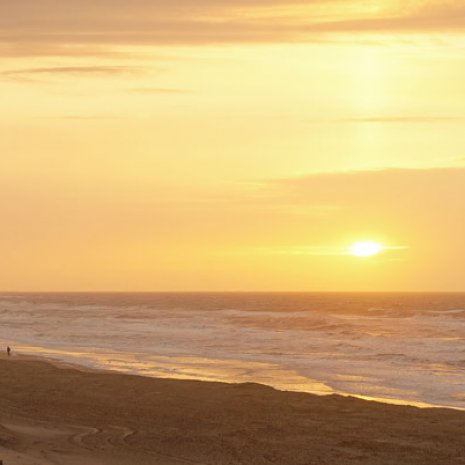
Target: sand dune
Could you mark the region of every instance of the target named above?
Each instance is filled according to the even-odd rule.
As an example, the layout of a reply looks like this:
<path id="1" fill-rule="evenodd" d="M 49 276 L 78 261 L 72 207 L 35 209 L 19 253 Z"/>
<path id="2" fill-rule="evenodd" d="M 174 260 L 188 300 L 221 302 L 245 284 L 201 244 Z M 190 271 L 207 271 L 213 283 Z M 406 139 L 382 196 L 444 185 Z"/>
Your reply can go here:
<path id="1" fill-rule="evenodd" d="M 306 394 L 275 391 L 271 388 L 254 384 L 232 385 L 202 382 L 147 378 L 110 373 L 100 373 L 61 367 L 42 361 L 14 357 L 0 360 L 0 457 L 6 465 L 186 465 L 258 465 L 273 464 L 286 465 L 423 464 L 446 465 L 465 464 L 465 413 L 443 409 L 419 409 L 412 407 L 393 406 L 337 396 L 319 397 Z"/>

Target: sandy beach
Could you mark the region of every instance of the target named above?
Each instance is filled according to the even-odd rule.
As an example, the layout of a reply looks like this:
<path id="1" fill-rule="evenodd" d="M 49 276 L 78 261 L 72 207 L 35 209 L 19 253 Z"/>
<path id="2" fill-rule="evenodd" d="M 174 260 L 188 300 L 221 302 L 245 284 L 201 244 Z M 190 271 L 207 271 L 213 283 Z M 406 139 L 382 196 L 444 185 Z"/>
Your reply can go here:
<path id="1" fill-rule="evenodd" d="M 1 357 L 0 362 L 1 375 L 0 388 L 0 457 L 6 465 L 124 465 L 139 464 L 161 465 L 196 464 L 200 465 L 265 464 L 307 465 L 384 464 L 465 464 L 465 413 L 446 409 L 420 409 L 413 407 L 388 405 L 337 396 L 320 397 L 302 393 L 281 392 L 265 386 L 253 384 L 229 384 L 147 378 L 114 373 L 84 371 L 55 365 L 46 361 L 17 357 Z"/>

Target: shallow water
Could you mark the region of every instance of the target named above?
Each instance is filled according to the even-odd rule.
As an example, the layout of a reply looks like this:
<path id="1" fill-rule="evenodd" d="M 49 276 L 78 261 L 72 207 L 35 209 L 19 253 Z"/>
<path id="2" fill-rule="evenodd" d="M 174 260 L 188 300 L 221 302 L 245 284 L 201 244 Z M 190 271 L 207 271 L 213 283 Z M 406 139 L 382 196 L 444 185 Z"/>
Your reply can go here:
<path id="1" fill-rule="evenodd" d="M 402 403 L 465 407 L 465 294 L 9 294 L 0 296 L 0 339 L 5 344 L 9 343 L 17 351 L 54 357 L 88 366 L 144 375 L 236 382 L 254 381 L 281 388 L 325 394 L 336 392 Z"/>

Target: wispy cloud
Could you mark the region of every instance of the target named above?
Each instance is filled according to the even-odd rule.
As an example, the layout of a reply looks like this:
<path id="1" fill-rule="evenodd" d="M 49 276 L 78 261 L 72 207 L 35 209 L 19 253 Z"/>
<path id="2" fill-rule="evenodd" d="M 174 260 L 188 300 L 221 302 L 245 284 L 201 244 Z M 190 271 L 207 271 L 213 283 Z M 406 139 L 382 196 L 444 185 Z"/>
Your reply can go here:
<path id="1" fill-rule="evenodd" d="M 456 251 L 463 257 L 465 250 L 462 244 L 465 216 L 465 167 L 449 168 L 411 169 L 385 169 L 361 171 L 319 173 L 273 180 L 263 180 L 261 187 L 264 197 L 268 194 L 270 201 L 275 205 L 280 203 L 299 206 L 334 205 L 338 207 L 324 216 L 298 219 L 302 234 L 298 234 L 299 240 L 286 244 L 280 242 L 257 248 L 256 253 L 265 255 L 323 257 L 340 257 L 355 255 L 350 245 L 360 241 L 372 241 L 380 243 L 383 247 L 379 259 L 388 261 L 401 259 L 405 256 L 427 254 L 436 253 L 438 258 L 442 260 L 441 253 L 447 254 L 448 260 Z M 288 208 L 286 224 L 293 224 L 295 220 Z"/>
<path id="2" fill-rule="evenodd" d="M 39 82 L 43 82 L 44 78 L 48 79 L 52 77 L 71 77 L 75 76 L 86 77 L 135 76 L 143 72 L 138 68 L 126 66 L 61 66 L 59 67 L 42 67 L 14 69 L 7 70 L 0 72 L 0 79 L 9 81 L 29 83 Z"/>
<path id="3" fill-rule="evenodd" d="M 86 116 L 82 115 L 66 115 L 64 116 L 60 116 L 56 118 L 64 120 L 88 121 L 101 120 L 106 120 L 125 119 L 125 118 L 121 116 L 101 115 L 90 115 Z"/>
<path id="4" fill-rule="evenodd" d="M 141 73 L 138 68 L 123 66 L 61 66 L 59 67 L 47 67 L 27 68 L 7 70 L 2 72 L 0 75 L 11 78 L 23 78 L 28 76 L 47 75 L 126 75 L 131 74 L 133 75 Z"/>
<path id="5" fill-rule="evenodd" d="M 321 246 L 312 246 L 290 247 L 284 247 L 261 249 L 258 251 L 271 255 L 279 255 L 314 256 L 353 256 L 354 254 L 349 243 L 348 245 L 344 247 L 331 245 Z M 383 254 L 388 253 L 393 251 L 406 250 L 410 247 L 407 246 L 387 245 L 382 245 L 379 253 Z"/>
<path id="6" fill-rule="evenodd" d="M 128 2 L 117 0 L 82 0 L 78 3 L 60 0 L 22 0 L 17 2 L 6 1 L 0 2 L 0 49 L 5 54 L 41 54 L 56 53 L 69 47 L 76 47 L 80 54 L 87 49 L 90 54 L 95 46 L 102 47 L 129 45 L 162 45 L 183 44 L 194 45 L 227 43 L 302 42 L 318 40 L 324 35 L 337 33 L 392 32 L 438 32 L 451 31 L 462 34 L 465 24 L 465 4 L 460 0 L 439 1 L 377 2 L 376 6 L 361 0 L 247 0 L 197 1 L 135 0 Z"/>
<path id="7" fill-rule="evenodd" d="M 465 122 L 465 117 L 449 116 L 373 116 L 369 117 L 364 117 L 344 118 L 336 120 L 336 122 L 349 123 L 378 123 L 376 124 L 392 123 L 401 124 L 406 123 L 417 124 L 440 123 L 446 122 L 444 123 L 456 122 L 458 123 Z"/>
<path id="8" fill-rule="evenodd" d="M 167 95 L 186 94 L 191 94 L 195 92 L 189 89 L 173 88 L 168 88 L 146 87 L 142 88 L 137 88 L 129 89 L 129 92 L 139 94 L 163 94 Z"/>
<path id="9" fill-rule="evenodd" d="M 316 204 L 328 204 L 340 207 L 339 214 L 344 211 L 353 213 L 354 217 L 358 215 L 357 210 L 364 211 L 365 215 L 375 218 L 381 210 L 386 218 L 388 214 L 405 213 L 407 218 L 415 209 L 426 212 L 431 216 L 438 213 L 445 214 L 443 207 L 445 203 L 456 214 L 456 207 L 460 206 L 462 217 L 465 210 L 465 168 L 459 166 L 455 167 L 428 168 L 422 169 L 394 168 L 360 171 L 316 173 L 304 176 L 262 181 L 262 192 L 268 192 L 275 198 L 281 197 L 284 201 L 307 205 Z"/>

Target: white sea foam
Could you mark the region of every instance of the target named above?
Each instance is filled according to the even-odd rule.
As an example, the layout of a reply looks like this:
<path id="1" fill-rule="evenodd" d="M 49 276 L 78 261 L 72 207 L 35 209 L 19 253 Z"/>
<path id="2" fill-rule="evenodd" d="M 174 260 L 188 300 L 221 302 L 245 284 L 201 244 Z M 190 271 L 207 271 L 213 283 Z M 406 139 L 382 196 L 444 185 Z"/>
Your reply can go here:
<path id="1" fill-rule="evenodd" d="M 324 394 L 335 392 L 410 403 L 465 407 L 465 310 L 465 295 L 416 295 L 218 294 L 50 295 L 0 295 L 0 339 L 22 352 L 37 353 L 91 366 L 150 376 L 162 376 L 234 382 L 255 381 L 283 389 L 309 391 Z"/>

